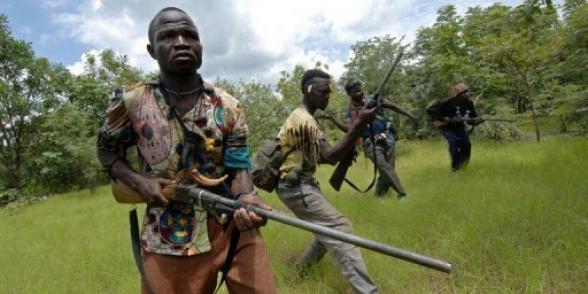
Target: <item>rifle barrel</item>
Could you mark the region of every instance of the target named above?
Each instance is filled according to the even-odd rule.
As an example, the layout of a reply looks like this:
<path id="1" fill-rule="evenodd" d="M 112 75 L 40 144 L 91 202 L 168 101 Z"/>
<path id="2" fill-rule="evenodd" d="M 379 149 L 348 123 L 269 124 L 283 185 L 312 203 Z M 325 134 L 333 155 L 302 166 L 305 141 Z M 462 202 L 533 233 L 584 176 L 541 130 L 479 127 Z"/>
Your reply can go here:
<path id="1" fill-rule="evenodd" d="M 269 211 L 255 206 L 247 205 L 244 208 L 266 218 L 288 225 L 345 242 L 380 253 L 447 273 L 451 272 L 452 266 L 450 263 L 394 247 L 347 233 L 341 232 L 331 228 L 319 225 L 286 215 L 277 211 Z M 203 207 L 225 210 L 225 212 L 229 212 L 241 206 L 239 202 L 210 192 L 204 189 L 191 186 L 184 193 L 180 187 L 176 188 L 176 198 L 186 201 L 198 204 Z"/>
<path id="2" fill-rule="evenodd" d="M 447 262 L 408 251 L 354 235 L 338 231 L 334 229 L 298 219 L 290 217 L 278 212 L 265 210 L 254 206 L 247 206 L 247 210 L 255 212 L 257 214 L 279 222 L 285 224 L 297 227 L 298 228 L 335 239 L 387 255 L 447 273 L 451 272 L 452 265 Z"/>
<path id="3" fill-rule="evenodd" d="M 508 119 L 492 118 L 485 118 L 483 119 L 487 121 L 500 122 L 516 122 L 516 120 Z"/>

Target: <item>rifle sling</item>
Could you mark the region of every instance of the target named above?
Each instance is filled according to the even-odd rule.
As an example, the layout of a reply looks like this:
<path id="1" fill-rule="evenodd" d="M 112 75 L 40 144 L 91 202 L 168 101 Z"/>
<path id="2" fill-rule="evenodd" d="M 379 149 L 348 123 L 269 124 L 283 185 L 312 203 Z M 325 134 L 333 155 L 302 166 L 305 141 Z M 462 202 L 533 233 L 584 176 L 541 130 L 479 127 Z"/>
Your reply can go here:
<path id="1" fill-rule="evenodd" d="M 129 213 L 130 230 L 132 245 L 133 254 L 136 265 L 139 272 L 142 278 L 144 279 L 144 272 L 141 255 L 140 237 L 139 230 L 138 218 L 136 208 L 135 206 Z"/>
<path id="2" fill-rule="evenodd" d="M 224 263 L 221 269 L 222 274 L 220 282 L 215 292 L 216 294 L 225 281 L 232 264 L 232 262 L 236 254 L 236 248 L 240 238 L 240 232 L 238 228 L 234 227 L 231 233 L 227 255 Z"/>
<path id="3" fill-rule="evenodd" d="M 143 284 L 151 293 L 151 289 L 145 275 L 142 261 L 142 257 L 140 241 L 140 237 L 138 220 L 137 211 L 136 207 L 133 207 L 131 211 L 129 211 L 129 220 L 130 226 L 131 242 L 134 260 L 141 277 Z"/>
<path id="4" fill-rule="evenodd" d="M 370 124 L 370 139 L 372 142 L 373 164 L 374 167 L 373 176 L 372 182 L 368 185 L 368 187 L 363 190 L 359 189 L 355 184 L 348 179 L 344 177 L 344 181 L 351 187 L 358 192 L 362 193 L 366 193 L 370 191 L 373 187 L 376 182 L 377 176 L 377 166 L 376 161 L 377 163 L 376 146 L 375 137 L 372 124 Z"/>
<path id="5" fill-rule="evenodd" d="M 362 190 L 359 188 L 352 182 L 349 179 L 345 178 L 344 179 L 345 182 L 351 187 L 355 190 L 361 193 L 366 193 L 370 191 L 373 187 L 376 181 L 376 176 L 375 176 L 374 176 L 372 181 L 368 186 L 368 187 L 363 190 Z M 374 174 L 375 175 L 375 171 Z"/>

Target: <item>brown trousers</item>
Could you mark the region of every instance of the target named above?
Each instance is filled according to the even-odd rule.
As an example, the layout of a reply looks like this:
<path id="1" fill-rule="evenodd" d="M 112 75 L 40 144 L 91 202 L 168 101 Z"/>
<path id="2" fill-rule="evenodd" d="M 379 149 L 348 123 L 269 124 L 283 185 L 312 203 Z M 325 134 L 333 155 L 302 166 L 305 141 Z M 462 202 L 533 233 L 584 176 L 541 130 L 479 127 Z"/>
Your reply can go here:
<path id="1" fill-rule="evenodd" d="M 143 252 L 143 263 L 147 284 L 143 280 L 142 289 L 142 294 L 177 293 L 213 293 L 216 288 L 220 270 L 225 261 L 227 255 L 231 233 L 233 229 L 237 229 L 233 220 L 229 223 L 226 229 L 213 217 L 208 217 L 208 233 L 212 248 L 209 252 L 191 256 L 179 256 L 163 255 Z M 242 232 L 236 250 L 232 265 L 226 277 L 226 285 L 230 293 L 250 293 L 271 294 L 276 293 L 272 272 L 267 258 L 265 246 L 259 230 L 255 229 L 247 232 Z"/>

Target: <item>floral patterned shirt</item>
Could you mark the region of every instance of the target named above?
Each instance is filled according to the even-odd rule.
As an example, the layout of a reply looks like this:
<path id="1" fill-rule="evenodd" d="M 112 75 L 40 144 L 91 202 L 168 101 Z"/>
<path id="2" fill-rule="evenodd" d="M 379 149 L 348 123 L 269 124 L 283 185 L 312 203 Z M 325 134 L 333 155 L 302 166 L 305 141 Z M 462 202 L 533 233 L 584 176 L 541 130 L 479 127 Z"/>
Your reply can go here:
<path id="1" fill-rule="evenodd" d="M 106 120 L 99 136 L 98 147 L 114 152 L 124 159 L 129 146 L 136 146 L 139 151 L 140 172 L 144 175 L 168 178 L 174 178 L 179 169 L 182 146 L 186 144 L 182 127 L 166 102 L 163 89 L 158 82 L 147 82 L 134 84 L 117 90 L 107 111 Z M 196 168 L 209 178 L 220 178 L 229 170 L 249 169 L 250 165 L 249 153 L 246 143 L 248 128 L 239 101 L 222 90 L 205 83 L 204 91 L 193 108 L 180 118 L 188 130 L 205 138 L 201 141 L 200 148 L 207 155 L 209 167 L 204 167 L 197 163 L 190 168 Z M 145 251 L 154 253 L 181 256 L 188 256 L 209 251 L 211 249 L 207 231 L 207 212 L 200 207 L 190 204 L 172 201 L 168 207 L 147 206 L 141 238 L 141 245 Z M 229 183 L 225 182 L 224 187 L 227 192 Z"/>

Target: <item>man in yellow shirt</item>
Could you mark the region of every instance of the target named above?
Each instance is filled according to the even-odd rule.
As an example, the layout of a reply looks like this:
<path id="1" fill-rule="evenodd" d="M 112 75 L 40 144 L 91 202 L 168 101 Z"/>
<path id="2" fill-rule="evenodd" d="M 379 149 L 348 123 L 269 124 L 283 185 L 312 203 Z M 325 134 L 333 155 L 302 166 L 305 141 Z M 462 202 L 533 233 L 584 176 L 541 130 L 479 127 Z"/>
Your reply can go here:
<path id="1" fill-rule="evenodd" d="M 292 112 L 287 119 L 281 129 L 278 136 L 283 150 L 292 150 L 280 168 L 280 178 L 277 190 L 278 195 L 282 202 L 301 219 L 348 233 L 353 233 L 353 228 L 349 220 L 333 207 L 323 195 L 314 174 L 319 163 L 335 164 L 344 158 L 350 151 L 365 125 L 374 119 L 376 110 L 375 105 L 368 105 L 359 112 L 357 121 L 350 125 L 349 132 L 334 146 L 330 146 L 313 115 L 317 109 L 324 110 L 328 104 L 331 92 L 331 77 L 326 73 L 316 68 L 305 72 L 302 78 L 301 87 L 303 96 L 302 105 Z M 297 265 L 304 269 L 318 262 L 328 252 L 332 253 L 336 265 L 351 284 L 356 293 L 377 293 L 377 288 L 369 276 L 359 249 L 353 245 L 316 234 L 315 238 L 298 261 Z"/>

